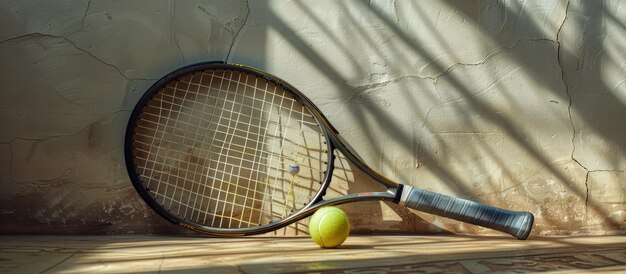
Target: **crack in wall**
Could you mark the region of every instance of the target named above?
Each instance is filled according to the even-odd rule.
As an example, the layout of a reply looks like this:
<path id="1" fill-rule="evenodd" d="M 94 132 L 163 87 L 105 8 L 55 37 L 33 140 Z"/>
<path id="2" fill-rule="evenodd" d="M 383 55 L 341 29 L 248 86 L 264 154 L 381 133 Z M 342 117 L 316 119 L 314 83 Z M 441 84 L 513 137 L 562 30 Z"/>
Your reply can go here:
<path id="1" fill-rule="evenodd" d="M 16 141 L 18 140 L 36 142 L 40 142 L 47 141 L 54 138 L 61 137 L 67 137 L 78 134 L 80 132 L 86 129 L 87 128 L 83 128 L 77 132 L 65 135 L 58 135 L 50 136 L 43 138 L 32 138 L 18 137 L 14 137 L 11 141 L 5 142 L 0 142 L 1 145 L 11 145 Z"/>
<path id="2" fill-rule="evenodd" d="M 184 53 L 180 46 L 177 36 L 175 21 L 176 19 L 176 6 L 175 1 L 170 1 L 170 6 L 171 4 L 170 11 L 170 34 L 176 48 L 177 48 L 183 64 L 186 64 Z"/>
<path id="3" fill-rule="evenodd" d="M 226 56 L 226 62 L 229 62 L 233 48 L 234 48 L 235 44 L 240 32 L 244 27 L 246 24 L 248 19 L 251 12 L 250 6 L 248 0 L 245 1 L 246 5 L 247 12 L 243 21 L 241 25 L 238 30 L 237 30 L 233 36 L 232 41 Z"/>
<path id="4" fill-rule="evenodd" d="M 438 75 L 434 77 L 434 82 L 435 84 L 438 80 L 440 78 L 454 70 L 457 66 L 458 67 L 476 66 L 485 64 L 489 59 L 493 57 L 499 53 L 504 51 L 511 50 L 517 47 L 520 42 L 524 40 L 528 40 L 533 41 L 533 39 L 517 39 L 511 46 L 505 47 L 501 47 L 488 54 L 480 61 L 476 63 L 463 63 L 459 62 L 454 64 L 450 66 L 444 71 Z"/>
<path id="5" fill-rule="evenodd" d="M 59 97 L 65 101 L 73 105 L 83 108 L 87 107 L 86 106 L 73 101 L 66 97 L 62 95 L 60 91 L 58 89 L 54 88 L 51 89 L 57 94 L 58 98 Z"/>
<path id="6" fill-rule="evenodd" d="M 568 1 L 566 5 L 565 15 L 563 20 L 558 30 L 556 35 L 557 51 L 557 58 L 558 64 L 561 70 L 561 78 L 564 85 L 564 89 L 567 96 L 569 100 L 568 110 L 568 114 L 570 123 L 572 130 L 572 139 L 571 137 L 572 148 L 570 156 L 571 160 L 581 167 L 586 172 L 584 184 L 586 189 L 585 206 L 586 211 L 589 205 L 589 195 L 590 191 L 589 182 L 589 177 L 591 173 L 598 172 L 619 172 L 623 173 L 623 170 L 613 169 L 599 169 L 591 170 L 583 164 L 579 160 L 575 158 L 575 153 L 576 147 L 575 140 L 578 134 L 573 121 L 572 111 L 573 101 L 566 79 L 564 67 L 562 63 L 562 54 L 561 50 L 562 46 L 561 41 L 561 33 L 564 26 L 568 18 L 568 14 L 570 5 L 570 1 Z M 573 68 L 575 71 L 580 70 L 580 67 Z"/>
<path id="7" fill-rule="evenodd" d="M 447 74 L 451 72 L 455 67 L 474 66 L 483 65 L 488 62 L 489 59 L 493 57 L 498 53 L 507 50 L 512 50 L 516 48 L 520 42 L 525 41 L 530 41 L 537 42 L 544 41 L 553 43 L 558 44 L 558 42 L 553 40 L 544 38 L 538 39 L 519 39 L 510 46 L 500 48 L 490 53 L 483 58 L 480 62 L 474 63 L 456 63 L 448 67 L 445 71 L 438 75 L 434 77 L 424 77 L 429 79 L 433 79 L 433 84 L 436 84 L 437 80 Z M 428 109 L 423 122 L 420 128 L 423 129 L 427 123 L 429 117 L 432 110 L 437 107 L 448 104 L 452 103 L 456 103 L 467 99 L 466 97 L 461 99 L 441 102 L 437 104 L 432 106 Z M 485 90 L 472 95 L 471 97 L 477 96 L 481 94 Z M 439 94 L 438 92 L 435 86 L 435 91 Z M 487 89 L 488 89 L 492 86 L 490 85 Z M 418 123 L 417 120 L 414 125 Z"/>
<path id="8" fill-rule="evenodd" d="M 81 19 L 81 24 L 80 31 L 83 31 L 86 17 L 87 17 L 88 13 L 89 10 L 92 2 L 92 0 L 88 0 L 86 8 L 83 15 Z"/>
<path id="9" fill-rule="evenodd" d="M 589 178 L 590 171 L 587 168 L 583 167 L 586 171 L 585 179 L 584 183 L 586 192 L 585 193 L 585 216 L 587 216 L 588 207 L 589 203 L 589 193 L 590 191 L 588 182 Z"/>
<path id="10" fill-rule="evenodd" d="M 69 137 L 84 133 L 87 130 L 89 130 L 89 137 L 90 141 L 92 137 L 93 126 L 97 121 L 88 126 L 70 134 L 56 135 L 43 138 L 31 138 L 15 137 L 9 142 L 0 142 L 0 145 L 8 145 L 10 150 L 9 161 L 10 165 L 8 170 L 9 172 L 9 180 L 12 184 L 27 185 L 48 185 L 51 183 L 69 183 L 86 188 L 91 188 L 95 189 L 100 188 L 105 188 L 115 190 L 127 189 L 127 185 L 121 186 L 110 185 L 106 186 L 95 185 L 87 183 L 83 183 L 65 178 L 76 166 L 65 168 L 62 174 L 54 177 L 34 180 L 16 180 L 14 169 L 14 161 L 13 161 L 15 153 L 13 147 L 13 143 L 18 140 L 32 142 L 33 146 L 37 147 L 40 143 L 59 138 Z M 27 156 L 27 161 L 31 158 L 34 153 L 35 148 L 31 148 Z M 117 111 L 118 113 L 123 111 Z"/>
<path id="11" fill-rule="evenodd" d="M 143 80 L 152 81 L 157 79 L 143 78 L 137 77 L 131 78 L 127 77 L 116 65 L 106 62 L 88 51 L 80 47 L 73 41 L 64 36 L 60 35 L 56 35 L 48 34 L 37 32 L 30 33 L 21 35 L 13 37 L 0 41 L 0 45 L 1 44 L 21 39 L 25 39 L 46 37 L 50 37 L 54 38 L 61 39 L 69 43 L 73 47 L 79 51 L 83 52 L 96 60 L 101 63 L 112 68 L 121 76 L 127 80 L 131 81 L 136 80 Z"/>
<path id="12" fill-rule="evenodd" d="M 15 137 L 9 142 L 4 142 L 0 143 L 0 144 L 4 144 L 9 145 L 11 153 L 10 158 L 11 160 L 9 168 L 9 181 L 13 183 L 23 184 L 28 183 L 45 183 L 54 182 L 59 180 L 65 177 L 71 170 L 71 168 L 67 168 L 61 175 L 54 177 L 50 179 L 40 179 L 33 181 L 19 181 L 15 180 L 14 176 L 13 167 L 14 166 L 13 157 L 14 153 L 13 148 L 13 143 L 18 140 L 33 142 L 33 145 L 37 145 L 41 142 L 45 142 L 57 138 L 68 137 L 73 136 L 79 134 L 88 129 L 91 130 L 93 123 L 88 126 L 76 132 L 70 134 L 62 135 L 50 136 L 43 138 L 29 138 Z M 32 157 L 33 150 L 29 154 L 28 158 Z"/>
<path id="13" fill-rule="evenodd" d="M 47 179 L 31 181 L 17 181 L 14 179 L 13 164 L 14 154 L 13 147 L 13 143 L 18 140 L 28 141 L 37 143 L 44 142 L 54 139 L 59 138 L 69 137 L 83 133 L 86 129 L 92 131 L 94 125 L 102 120 L 102 117 L 106 117 L 115 115 L 122 112 L 130 112 L 130 110 L 119 110 L 110 113 L 104 114 L 97 120 L 91 123 L 87 126 L 76 131 L 68 134 L 54 135 L 43 138 L 36 138 L 14 137 L 11 141 L 7 142 L 0 142 L 0 145 L 8 145 L 10 150 L 10 154 L 9 159 L 10 159 L 9 174 L 9 182 L 13 183 L 28 184 L 33 184 L 37 183 L 46 182 L 57 181 L 65 176 L 71 170 L 69 169 L 65 170 L 61 176 L 56 177 L 52 179 Z M 73 181 L 72 182 L 76 184 L 81 185 L 81 184 Z"/>
<path id="14" fill-rule="evenodd" d="M 22 39 L 34 39 L 44 37 L 49 37 L 63 40 L 70 44 L 75 49 L 86 54 L 100 63 L 109 67 L 113 68 L 117 73 L 128 81 L 129 85 L 134 81 L 154 81 L 158 79 L 136 77 L 130 78 L 125 75 L 116 65 L 106 62 L 85 49 L 79 47 L 75 42 L 64 36 L 47 34 L 38 32 L 34 32 L 13 37 L 0 41 L 0 44 L 6 43 Z M 78 103 L 62 95 L 57 89 L 53 88 L 53 91 L 62 99 L 74 105 L 85 108 L 86 106 Z"/>
<path id="15" fill-rule="evenodd" d="M 554 43 L 558 44 L 557 41 L 545 38 L 541 38 L 537 39 L 518 39 L 510 46 L 501 47 L 496 49 L 490 53 L 486 55 L 479 62 L 473 63 L 466 63 L 458 62 L 451 65 L 447 67 L 444 71 L 439 74 L 435 76 L 429 76 L 407 75 L 386 81 L 357 86 L 352 88 L 356 93 L 361 93 L 370 89 L 372 89 L 386 86 L 386 85 L 400 81 L 406 78 L 427 79 L 432 80 L 433 84 L 436 84 L 439 79 L 453 71 L 455 68 L 460 67 L 475 66 L 484 65 L 490 59 L 503 51 L 512 50 L 516 48 L 520 42 L 525 41 L 545 41 Z M 351 99 L 354 96 L 350 96 Z"/>
<path id="16" fill-rule="evenodd" d="M 575 140 L 577 135 L 577 132 L 573 121 L 572 110 L 573 101 L 566 78 L 566 74 L 565 69 L 562 62 L 562 45 L 561 41 L 562 37 L 561 34 L 564 26 L 568 18 L 568 14 L 570 5 L 570 1 L 567 1 L 565 9 L 565 15 L 562 22 L 558 29 L 556 34 L 557 52 L 557 62 L 561 72 L 561 79 L 563 83 L 565 93 L 568 98 L 568 108 L 567 108 L 569 120 L 572 130 L 572 136 L 571 140 L 572 146 L 570 157 L 575 163 L 585 170 L 585 179 L 584 183 L 585 187 L 585 211 L 587 211 L 589 206 L 589 194 L 590 190 L 589 185 L 589 174 L 598 170 L 591 171 L 578 160 L 574 157 L 576 148 Z"/>
<path id="17" fill-rule="evenodd" d="M 232 28 L 232 24 L 237 21 L 240 17 L 236 17 L 230 20 L 223 23 L 221 21 L 219 17 L 211 13 L 204 7 L 198 4 L 196 7 L 202 12 L 208 16 L 209 16 L 212 21 L 217 23 L 221 25 L 224 29 L 234 36 L 235 32 Z"/>
<path id="18" fill-rule="evenodd" d="M 16 183 L 22 185 L 26 184 L 35 185 L 41 185 L 45 186 L 50 184 L 52 183 L 59 182 L 67 176 L 73 169 L 74 168 L 65 168 L 65 169 L 62 174 L 61 174 L 57 176 L 56 177 L 33 180 L 21 181 L 16 181 L 15 178 L 11 177 L 10 180 L 14 183 Z M 73 181 L 65 179 L 64 182 L 73 182 Z"/>
<path id="19" fill-rule="evenodd" d="M 503 193 L 516 188 L 526 183 L 532 179 L 533 178 L 539 175 L 539 173 L 540 173 L 547 168 L 548 168 L 549 164 L 545 164 L 547 165 L 544 165 L 531 175 L 522 180 L 518 183 L 512 186 L 505 188 L 500 191 L 500 193 Z"/>
<path id="20" fill-rule="evenodd" d="M 587 211 L 589 204 L 589 196 L 590 191 L 589 182 L 589 175 L 593 172 L 625 172 L 621 170 L 590 170 L 574 157 L 576 147 L 575 144 L 575 140 L 577 133 L 573 120 L 572 111 L 573 100 L 565 77 L 565 70 L 562 61 L 562 54 L 561 34 L 564 26 L 568 18 L 568 15 L 570 2 L 568 1 L 565 8 L 565 15 L 557 31 L 555 40 L 545 38 L 533 39 L 527 39 L 525 40 L 538 41 L 546 41 L 554 43 L 557 45 L 557 62 L 561 72 L 561 79 L 564 85 L 564 90 L 569 100 L 568 111 L 568 115 L 572 131 L 572 136 L 571 140 L 572 144 L 572 150 L 570 156 L 570 158 L 585 170 L 585 179 L 584 184 L 586 189 L 585 194 L 585 207 Z M 454 70 L 455 67 L 464 66 L 469 66 L 482 65 L 492 56 L 503 50 L 513 49 L 520 41 L 526 39 L 519 39 L 510 47 L 503 47 L 487 55 L 481 62 L 469 64 L 465 63 L 456 63 L 450 66 L 442 73 L 432 78 L 435 84 L 439 78 Z M 426 125 L 431 112 L 434 108 L 452 102 L 443 102 L 429 108 L 421 126 L 422 130 Z M 547 166 L 543 166 L 538 172 L 524 180 L 519 186 L 543 170 Z"/>
<path id="21" fill-rule="evenodd" d="M 577 133 L 573 120 L 572 113 L 571 109 L 573 104 L 573 100 L 566 79 L 565 73 L 565 69 L 562 63 L 561 54 L 561 50 L 562 46 L 561 41 L 561 34 L 563 27 L 567 21 L 570 2 L 568 1 L 566 5 L 565 15 L 563 20 L 558 30 L 556 35 L 557 51 L 557 59 L 558 65 L 561 71 L 561 79 L 563 83 L 564 87 L 565 94 L 567 95 L 569 101 L 568 108 L 568 114 L 570 123 L 572 130 L 572 136 L 571 140 L 572 144 L 571 159 L 575 161 L 582 167 L 588 170 L 588 169 L 581 164 L 578 160 L 574 158 L 575 150 L 576 149 L 575 140 Z"/>
<path id="22" fill-rule="evenodd" d="M 44 142 L 52 139 L 59 138 L 70 137 L 79 134 L 84 131 L 88 129 L 94 125 L 102 120 L 102 117 L 106 117 L 115 115 L 122 112 L 131 112 L 131 110 L 118 110 L 116 111 L 102 114 L 98 119 L 91 123 L 87 126 L 80 129 L 71 133 L 66 134 L 52 135 L 48 136 L 44 138 L 31 138 L 16 136 L 10 141 L 0 142 L 0 145 L 11 145 L 17 140 L 29 141 L 40 142 Z"/>
<path id="23" fill-rule="evenodd" d="M 355 92 L 350 96 L 348 100 L 352 99 L 354 97 L 359 95 L 368 90 L 381 87 L 384 87 L 390 84 L 398 82 L 407 78 L 420 79 L 424 79 L 424 80 L 428 79 L 433 80 L 435 79 L 433 77 L 423 76 L 410 75 L 406 75 L 397 78 L 382 82 L 374 83 L 358 86 L 352 88 Z"/>
<path id="24" fill-rule="evenodd" d="M 586 174 L 584 183 L 586 190 L 585 205 L 585 209 L 587 210 L 589 202 L 589 194 L 590 190 L 589 185 L 588 179 L 589 181 L 589 176 L 591 173 L 600 172 L 618 172 L 622 173 L 626 172 L 624 170 L 612 169 L 600 169 L 590 170 L 576 159 L 572 158 L 573 161 L 582 168 L 584 169 Z"/>

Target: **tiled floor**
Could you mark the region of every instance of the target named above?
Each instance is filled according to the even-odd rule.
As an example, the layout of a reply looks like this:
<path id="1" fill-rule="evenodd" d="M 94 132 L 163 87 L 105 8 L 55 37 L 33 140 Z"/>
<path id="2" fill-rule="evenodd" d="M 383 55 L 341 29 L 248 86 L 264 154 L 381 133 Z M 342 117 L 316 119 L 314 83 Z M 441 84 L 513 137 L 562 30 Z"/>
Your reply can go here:
<path id="1" fill-rule="evenodd" d="M 0 273 L 117 273 L 121 272 L 152 273 L 162 272 L 171 273 L 185 272 L 194 273 L 290 273 L 294 272 L 333 273 L 506 273 L 515 272 L 608 273 L 626 273 L 626 236 L 606 236 L 537 238 L 521 241 L 506 237 L 432 236 L 350 236 L 340 249 L 320 249 L 307 237 L 264 237 L 228 238 L 141 236 L 0 236 Z"/>

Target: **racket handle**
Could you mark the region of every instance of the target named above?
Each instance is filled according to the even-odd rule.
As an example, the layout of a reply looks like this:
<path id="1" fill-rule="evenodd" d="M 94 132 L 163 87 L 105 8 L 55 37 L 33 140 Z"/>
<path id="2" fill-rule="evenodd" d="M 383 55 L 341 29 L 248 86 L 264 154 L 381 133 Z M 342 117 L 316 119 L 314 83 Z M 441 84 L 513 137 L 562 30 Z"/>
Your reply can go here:
<path id="1" fill-rule="evenodd" d="M 509 234 L 521 240 L 526 239 L 530 233 L 534 219 L 533 213 L 527 212 L 511 211 L 480 204 L 475 202 L 445 195 L 421 189 L 403 185 L 402 192 L 399 203 L 409 208 L 481 226 L 504 232 Z"/>

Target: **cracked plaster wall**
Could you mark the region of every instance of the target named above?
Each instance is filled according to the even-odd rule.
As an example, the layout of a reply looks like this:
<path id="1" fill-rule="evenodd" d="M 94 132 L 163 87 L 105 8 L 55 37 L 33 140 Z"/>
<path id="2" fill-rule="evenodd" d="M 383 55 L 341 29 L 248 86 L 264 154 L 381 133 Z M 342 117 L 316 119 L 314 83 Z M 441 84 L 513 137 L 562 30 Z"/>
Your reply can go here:
<path id="1" fill-rule="evenodd" d="M 0 230 L 4 233 L 112 233 L 181 232 L 152 213 L 133 191 L 124 167 L 122 147 L 125 124 L 135 102 L 154 81 L 179 66 L 206 60 L 225 60 L 256 66 L 286 79 L 310 97 L 371 167 L 400 182 L 516 210 L 529 210 L 537 216 L 534 234 L 612 234 L 626 231 L 626 162 L 625 158 L 626 122 L 626 8 L 621 1 L 254 1 L 7 1 L 0 3 Z M 349 214 L 354 232 L 488 233 L 492 231 L 374 201 L 342 206 Z M 329 195 L 365 191 L 374 185 L 342 160 L 335 175 L 339 183 Z M 297 224 L 276 233 L 281 234 L 305 233 L 305 225 Z"/>

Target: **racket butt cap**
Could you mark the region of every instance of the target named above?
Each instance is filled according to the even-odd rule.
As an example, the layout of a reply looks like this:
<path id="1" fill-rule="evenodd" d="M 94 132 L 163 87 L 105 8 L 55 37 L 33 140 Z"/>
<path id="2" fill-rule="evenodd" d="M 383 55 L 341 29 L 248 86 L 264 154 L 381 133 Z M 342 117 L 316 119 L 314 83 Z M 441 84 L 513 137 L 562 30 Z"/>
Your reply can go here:
<path id="1" fill-rule="evenodd" d="M 534 222 L 534 216 L 532 213 L 528 212 L 519 212 L 522 216 L 520 225 L 520 229 L 519 232 L 514 236 L 519 240 L 524 240 L 528 238 L 532 229 Z"/>

